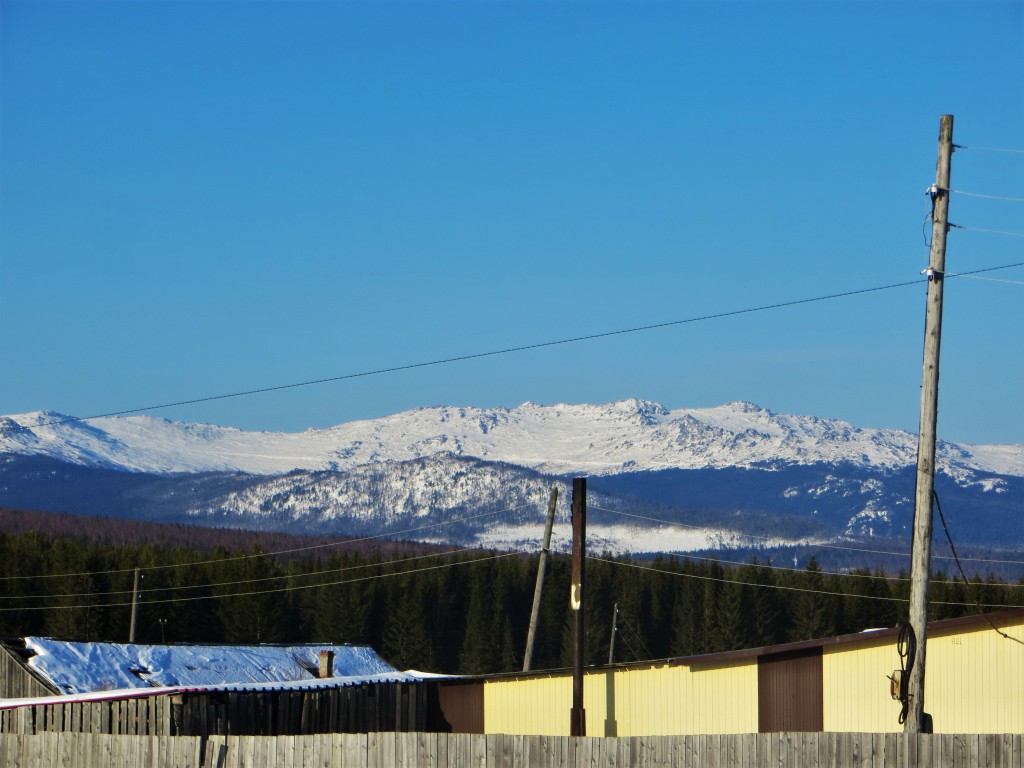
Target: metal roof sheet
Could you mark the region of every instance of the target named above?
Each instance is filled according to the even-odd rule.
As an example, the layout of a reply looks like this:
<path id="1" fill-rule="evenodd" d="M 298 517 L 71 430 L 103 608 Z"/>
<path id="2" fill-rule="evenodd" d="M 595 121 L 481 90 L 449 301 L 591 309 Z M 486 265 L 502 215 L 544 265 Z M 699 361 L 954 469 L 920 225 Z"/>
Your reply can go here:
<path id="1" fill-rule="evenodd" d="M 343 644 L 265 645 L 154 645 L 74 642 L 28 636 L 25 640 L 26 648 L 35 653 L 28 660 L 28 665 L 66 695 L 113 690 L 173 687 L 191 688 L 229 685 L 246 686 L 266 684 L 279 686 L 288 683 L 324 683 L 317 675 L 320 651 L 334 652 L 334 677 L 360 679 L 387 674 L 401 674 L 369 647 Z"/>

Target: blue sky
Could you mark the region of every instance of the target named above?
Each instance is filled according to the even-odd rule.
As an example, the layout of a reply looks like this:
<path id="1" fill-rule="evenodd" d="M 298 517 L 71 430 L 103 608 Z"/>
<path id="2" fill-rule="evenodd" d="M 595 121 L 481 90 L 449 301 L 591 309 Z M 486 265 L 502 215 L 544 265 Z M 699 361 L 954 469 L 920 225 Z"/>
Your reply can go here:
<path id="1" fill-rule="evenodd" d="M 5 2 L 2 14 L 0 173 L 0 414 L 49 409 L 81 416 L 286 384 L 915 280 L 928 261 L 921 227 L 934 174 L 939 115 L 954 113 L 957 144 L 1024 149 L 1024 2 L 247 3 Z M 492 406 L 644 398 L 678 409 L 749 400 L 776 411 L 846 419 L 860 426 L 917 428 L 925 289 L 923 285 L 473 361 L 157 411 L 154 415 L 258 429 L 299 430 L 438 404 Z M 1024 267 L 987 274 L 1006 283 L 963 278 L 947 282 L 940 399 L 940 438 L 973 442 L 1024 442 Z M 1024 199 L 1024 154 L 961 150 L 953 158 L 954 189 Z M 947 268 L 953 273 L 1024 261 L 1024 238 L 959 229 L 950 235 Z M 954 194 L 949 218 L 960 225 L 1024 233 L 1024 204 Z"/>

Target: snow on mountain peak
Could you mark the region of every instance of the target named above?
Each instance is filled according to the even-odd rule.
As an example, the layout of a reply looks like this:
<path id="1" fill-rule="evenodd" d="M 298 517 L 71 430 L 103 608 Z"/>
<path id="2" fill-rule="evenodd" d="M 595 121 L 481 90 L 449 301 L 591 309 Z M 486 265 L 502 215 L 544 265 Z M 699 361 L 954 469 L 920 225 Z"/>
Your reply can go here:
<path id="1" fill-rule="evenodd" d="M 7 417 L 5 422 L 29 429 L 0 429 L 0 452 L 44 455 L 79 464 L 158 473 L 236 471 L 263 475 L 286 473 L 294 469 L 341 470 L 381 461 L 402 461 L 444 453 L 509 463 L 551 474 L 608 474 L 649 469 L 691 469 L 788 463 L 845 462 L 882 468 L 908 467 L 916 460 L 917 436 L 905 431 L 855 427 L 844 421 L 774 413 L 752 403 L 740 401 L 712 408 L 669 410 L 659 403 L 636 398 L 601 405 L 575 404 L 540 405 L 529 401 L 514 409 L 437 406 L 300 433 L 249 432 L 206 424 L 188 424 L 145 416 L 109 417 L 80 422 L 50 411 Z M 969 446 L 940 443 L 940 465 L 951 474 L 979 471 L 1024 476 L 1024 446 Z"/>

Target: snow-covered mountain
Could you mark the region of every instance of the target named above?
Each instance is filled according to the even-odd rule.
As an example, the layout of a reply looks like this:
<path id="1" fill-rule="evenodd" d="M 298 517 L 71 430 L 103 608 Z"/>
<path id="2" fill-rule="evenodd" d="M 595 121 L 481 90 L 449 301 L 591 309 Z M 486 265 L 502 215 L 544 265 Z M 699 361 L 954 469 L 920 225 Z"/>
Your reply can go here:
<path id="1" fill-rule="evenodd" d="M 250 432 L 216 426 L 178 423 L 144 416 L 78 421 L 51 411 L 0 418 L 0 506 L 303 533 L 388 536 L 467 545 L 535 548 L 552 484 L 562 488 L 562 514 L 567 510 L 569 476 L 589 475 L 589 535 L 595 548 L 622 551 L 689 551 L 706 548 L 877 538 L 905 539 L 912 520 L 917 436 L 898 430 L 856 428 L 846 422 L 776 414 L 745 402 L 715 408 L 668 410 L 654 402 L 630 400 L 604 405 L 537 405 L 529 403 L 514 409 L 429 408 L 297 434 Z M 942 445 L 938 490 L 960 541 L 984 547 L 1024 548 L 1024 446 Z"/>
<path id="2" fill-rule="evenodd" d="M 714 408 L 668 410 L 656 403 L 634 399 L 603 405 L 537 405 L 530 402 L 513 409 L 432 407 L 300 433 L 249 432 L 210 425 L 174 422 L 146 416 L 114 417 L 80 421 L 50 411 L 0 417 L 0 453 L 44 456 L 81 465 L 151 473 L 241 472 L 270 475 L 297 470 L 349 470 L 362 465 L 388 461 L 404 461 L 445 453 L 507 463 L 549 474 L 609 475 L 638 470 L 691 469 L 846 463 L 878 469 L 896 469 L 916 462 L 917 437 L 903 430 L 858 428 L 844 421 L 779 414 L 742 401 Z M 985 446 L 939 443 L 939 468 L 957 478 L 979 472 L 1024 477 L 1024 445 Z"/>

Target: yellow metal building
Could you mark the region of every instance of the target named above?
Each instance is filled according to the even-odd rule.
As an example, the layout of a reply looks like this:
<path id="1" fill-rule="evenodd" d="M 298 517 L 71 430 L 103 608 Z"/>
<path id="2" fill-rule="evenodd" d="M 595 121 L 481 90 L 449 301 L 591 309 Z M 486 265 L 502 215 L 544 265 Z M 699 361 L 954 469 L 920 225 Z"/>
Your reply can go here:
<path id="1" fill-rule="evenodd" d="M 898 721 L 900 702 L 891 699 L 889 677 L 900 665 L 896 629 L 885 629 L 798 643 L 663 661 L 589 669 L 583 682 L 588 736 L 613 736 L 747 733 L 773 731 L 889 732 L 903 730 Z M 925 709 L 933 716 L 935 733 L 1024 733 L 1024 609 L 992 614 L 940 621 L 929 624 Z M 486 733 L 568 735 L 572 685 L 570 671 L 548 673 L 495 676 L 482 679 L 483 729 Z"/>

